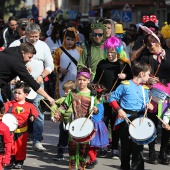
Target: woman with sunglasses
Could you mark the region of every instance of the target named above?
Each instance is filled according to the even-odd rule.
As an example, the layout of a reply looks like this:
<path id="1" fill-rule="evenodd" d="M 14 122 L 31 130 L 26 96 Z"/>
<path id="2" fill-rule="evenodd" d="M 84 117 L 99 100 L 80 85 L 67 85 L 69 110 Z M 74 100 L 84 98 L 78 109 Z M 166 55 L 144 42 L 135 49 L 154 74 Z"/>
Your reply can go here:
<path id="1" fill-rule="evenodd" d="M 146 55 L 141 57 L 141 61 L 142 60 L 150 64 L 152 68 L 151 74 L 149 79 L 148 82 L 151 86 L 153 90 L 157 89 L 161 91 L 170 95 L 170 56 L 170 51 L 169 49 L 165 47 L 165 42 L 161 33 L 160 32 L 156 32 L 156 33 L 151 32 L 145 36 L 144 41 L 145 46 L 146 46 L 150 53 L 150 55 Z M 154 106 L 154 108 L 151 112 L 149 109 L 147 114 L 149 118 L 153 121 L 156 127 L 158 127 L 158 120 L 156 116 L 158 112 L 158 101 L 157 103 L 155 99 L 152 103 Z M 152 164 L 158 164 L 157 157 L 155 150 L 155 140 L 149 144 L 149 160 L 148 162 Z M 167 157 L 166 150 L 162 149 L 159 154 L 158 158 L 160 159 L 160 163 L 165 164 L 169 164 L 169 161 Z M 154 99 L 154 94 L 153 97 Z"/>

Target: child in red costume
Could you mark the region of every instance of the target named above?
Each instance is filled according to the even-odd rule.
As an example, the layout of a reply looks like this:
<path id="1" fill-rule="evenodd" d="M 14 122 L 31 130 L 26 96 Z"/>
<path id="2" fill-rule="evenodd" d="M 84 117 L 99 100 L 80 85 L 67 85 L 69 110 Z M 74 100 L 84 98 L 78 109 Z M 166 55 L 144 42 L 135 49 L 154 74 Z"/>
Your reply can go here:
<path id="1" fill-rule="evenodd" d="M 11 162 L 8 168 L 22 169 L 23 167 L 23 163 L 26 158 L 26 150 L 28 134 L 27 130 L 28 128 L 28 119 L 30 119 L 32 121 L 36 118 L 38 117 L 38 112 L 33 104 L 26 102 L 25 99 L 28 94 L 30 91 L 30 89 L 28 85 L 24 82 L 17 82 L 14 89 L 14 100 L 9 102 L 5 103 L 5 113 L 10 113 L 14 115 L 17 118 L 18 122 L 18 127 L 13 133 L 11 136 L 13 140 L 12 144 L 11 157 Z"/>
<path id="2" fill-rule="evenodd" d="M 10 159 L 11 151 L 12 141 L 10 137 L 10 132 L 8 127 L 1 121 L 2 119 L 3 114 L 0 111 L 0 170 L 4 169 L 2 168 L 4 167 L 10 163 Z M 2 101 L 0 101 L 1 104 L 3 105 Z"/>

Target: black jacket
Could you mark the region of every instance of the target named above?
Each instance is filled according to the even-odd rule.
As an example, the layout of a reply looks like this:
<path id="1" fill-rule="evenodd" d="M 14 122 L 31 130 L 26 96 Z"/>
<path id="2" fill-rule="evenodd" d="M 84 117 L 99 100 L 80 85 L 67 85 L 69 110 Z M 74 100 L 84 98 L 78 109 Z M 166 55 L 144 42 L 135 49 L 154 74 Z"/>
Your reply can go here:
<path id="1" fill-rule="evenodd" d="M 12 47 L 8 48 L 1 52 L 0 53 L 0 87 L 1 87 L 12 80 L 17 76 L 19 76 L 20 79 L 25 82 L 31 87 L 32 87 L 34 91 L 36 91 L 38 90 L 40 86 L 29 73 L 26 68 L 24 61 L 23 56 L 21 52 L 19 45 L 18 47 Z"/>
<path id="2" fill-rule="evenodd" d="M 116 62 L 111 62 L 107 59 L 104 59 L 100 61 L 97 66 L 96 73 L 94 80 L 94 83 L 97 83 L 101 77 L 99 84 L 104 85 L 104 86 L 107 90 L 106 89 L 107 94 L 112 89 L 112 91 L 113 91 L 120 85 L 121 79 L 118 79 L 118 81 L 113 90 L 112 88 L 116 80 L 117 80 L 119 72 L 120 74 L 122 70 L 125 65 L 126 64 L 127 64 L 123 72 L 124 73 L 127 75 L 126 80 L 128 80 L 132 78 L 131 68 L 130 68 L 129 64 L 125 63 L 119 61 L 121 60 L 117 60 Z M 102 71 L 103 72 L 103 76 L 102 73 Z M 102 78 L 101 76 L 102 75 Z"/>
<path id="3" fill-rule="evenodd" d="M 17 30 L 15 31 L 11 30 L 8 26 L 8 28 L 5 28 L 3 31 L 3 35 L 2 33 L 3 39 L 3 46 L 5 47 L 9 47 L 10 44 L 14 41 L 20 38 L 19 34 Z"/>

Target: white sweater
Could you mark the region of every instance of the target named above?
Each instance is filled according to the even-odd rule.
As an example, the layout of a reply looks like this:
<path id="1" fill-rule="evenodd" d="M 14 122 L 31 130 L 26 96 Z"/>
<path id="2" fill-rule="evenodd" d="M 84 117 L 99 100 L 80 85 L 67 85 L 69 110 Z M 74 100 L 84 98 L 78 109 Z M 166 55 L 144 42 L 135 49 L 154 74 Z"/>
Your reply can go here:
<path id="1" fill-rule="evenodd" d="M 45 43 L 47 44 L 51 51 L 52 52 L 56 50 L 56 48 L 60 47 L 62 45 L 61 40 L 56 41 L 56 43 L 54 43 L 51 38 L 52 37 L 48 37 L 47 39 L 46 37 Z"/>
<path id="2" fill-rule="evenodd" d="M 31 69 L 32 70 L 30 74 L 35 78 L 33 79 L 35 79 L 42 74 L 43 70 L 45 69 L 49 71 L 51 73 L 53 71 L 54 67 L 53 60 L 50 49 L 49 49 L 48 45 L 44 42 L 40 40 L 37 41 L 37 42 L 33 44 L 36 50 L 36 54 L 33 57 L 30 62 L 27 63 L 27 64 Z M 16 40 L 12 43 L 11 43 L 9 47 L 11 47 L 20 46 L 21 42 L 20 39 L 18 40 Z M 24 39 L 24 43 L 26 41 L 25 37 Z"/>

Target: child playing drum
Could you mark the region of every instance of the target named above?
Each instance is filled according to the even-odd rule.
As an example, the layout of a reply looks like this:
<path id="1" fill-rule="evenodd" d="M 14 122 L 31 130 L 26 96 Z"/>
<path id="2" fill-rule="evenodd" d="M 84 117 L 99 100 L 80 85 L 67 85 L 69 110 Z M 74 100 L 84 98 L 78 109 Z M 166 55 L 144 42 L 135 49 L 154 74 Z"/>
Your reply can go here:
<path id="1" fill-rule="evenodd" d="M 133 79 L 131 80 L 123 81 L 114 92 L 112 92 L 110 99 L 109 97 L 109 102 L 111 106 L 115 109 L 117 113 L 119 118 L 124 119 L 127 117 L 126 113 L 130 114 L 129 118 L 131 121 L 143 114 L 146 108 L 153 109 L 153 106 L 150 104 L 148 104 L 149 100 L 148 87 L 147 89 L 144 85 L 143 87 L 142 84 L 147 82 L 151 69 L 150 65 L 147 64 L 143 62 L 136 62 L 132 65 L 132 69 Z M 144 170 L 144 161 L 142 155 L 143 146 L 142 145 L 138 145 L 132 141 L 129 137 L 128 125 L 125 120 L 120 124 L 119 131 L 120 129 L 121 149 L 121 169 L 124 170 L 130 170 L 130 167 L 134 170 Z M 130 156 L 132 152 L 132 160 L 131 167 L 130 166 Z M 118 105 L 117 101 L 120 101 L 120 106 Z"/>
<path id="2" fill-rule="evenodd" d="M 102 103 L 101 102 L 101 97 L 105 90 L 105 88 L 99 85 L 96 85 L 97 95 L 97 100 L 99 112 L 98 114 L 94 114 L 92 117 L 92 121 L 93 121 L 96 132 L 94 137 L 90 142 L 90 147 L 88 153 L 88 154 L 90 158 L 88 162 L 87 163 L 86 168 L 88 169 L 92 169 L 98 163 L 96 159 L 97 153 L 97 148 L 104 148 L 108 146 L 109 145 L 108 130 L 104 122 L 103 123 L 104 113 L 104 107 Z"/>
<path id="3" fill-rule="evenodd" d="M 106 55 L 107 59 L 104 59 L 99 62 L 97 66 L 96 73 L 94 80 L 94 83 L 97 83 L 100 79 L 100 84 L 105 85 L 103 86 L 107 89 L 106 92 L 106 101 L 103 103 L 104 107 L 104 121 L 109 130 L 110 134 L 109 137 L 112 142 L 111 145 L 112 153 L 111 157 L 114 159 L 119 159 L 119 152 L 118 148 L 119 138 L 119 131 L 117 130 L 113 130 L 113 126 L 116 118 L 116 114 L 112 111 L 112 107 L 110 107 L 108 102 L 107 99 L 111 92 L 115 90 L 123 79 L 131 79 L 132 77 L 131 69 L 128 63 L 129 63 L 128 60 L 122 60 L 122 58 L 128 58 L 125 56 L 127 56 L 124 50 L 123 49 L 123 45 L 121 40 L 114 36 L 111 37 L 110 37 L 105 41 L 104 45 L 106 49 Z M 101 157 L 106 157 L 107 155 L 107 146 L 106 148 L 102 148 L 99 153 L 100 158 Z M 109 126 L 111 126 L 110 130 Z"/>
<path id="4" fill-rule="evenodd" d="M 13 168 L 18 169 L 23 169 L 23 165 L 24 161 L 26 158 L 26 150 L 28 134 L 27 130 L 28 128 L 28 118 L 32 121 L 36 118 L 38 117 L 38 112 L 33 104 L 30 103 L 25 101 L 26 97 L 30 91 L 30 87 L 24 82 L 18 82 L 15 84 L 14 93 L 14 100 L 10 101 L 5 103 L 4 108 L 5 106 L 5 113 L 10 113 L 14 115 L 18 121 L 18 128 L 13 132 L 11 136 L 12 140 L 11 160 L 10 165 L 7 167 L 11 169 Z"/>
<path id="5" fill-rule="evenodd" d="M 56 119 L 58 119 L 62 116 L 60 115 L 64 115 L 66 110 L 68 110 L 69 106 L 72 104 L 73 111 L 72 120 L 78 119 L 79 118 L 88 117 L 89 115 L 90 108 L 91 104 L 91 90 L 87 87 L 90 82 L 90 78 L 91 78 L 89 70 L 86 68 L 81 68 L 78 71 L 76 78 L 77 89 L 71 91 L 66 97 L 64 101 L 59 108 L 58 111 L 54 117 Z M 84 170 L 86 166 L 86 162 L 87 154 L 89 147 L 89 142 L 79 143 L 75 142 L 70 135 L 69 140 L 68 147 L 70 158 L 69 164 L 69 168 L 70 170 L 77 169 Z M 92 109 L 94 113 L 98 113 L 98 108 L 95 106 L 93 106 Z M 84 126 L 83 128 L 89 128 L 85 126 Z M 94 100 L 95 105 L 97 105 L 97 104 Z"/>

